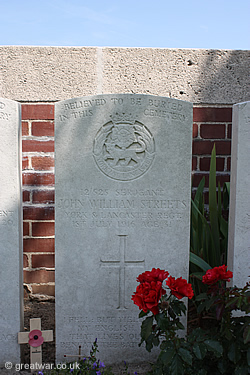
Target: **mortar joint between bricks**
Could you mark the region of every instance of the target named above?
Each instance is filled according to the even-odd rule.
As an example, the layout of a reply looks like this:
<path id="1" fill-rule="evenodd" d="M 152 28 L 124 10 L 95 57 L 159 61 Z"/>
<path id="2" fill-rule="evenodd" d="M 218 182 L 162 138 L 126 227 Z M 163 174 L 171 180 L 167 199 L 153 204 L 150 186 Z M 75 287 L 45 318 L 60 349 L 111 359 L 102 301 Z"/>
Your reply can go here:
<path id="1" fill-rule="evenodd" d="M 41 142 L 50 141 L 54 141 L 54 137 L 50 136 L 37 136 L 31 135 L 29 136 L 24 136 L 23 135 L 22 140 L 26 141 L 24 140 L 32 140 Z"/>
<path id="2" fill-rule="evenodd" d="M 25 185 L 24 187 L 23 185 L 23 190 L 27 190 L 31 192 L 36 191 L 46 191 L 50 190 L 52 191 L 54 190 L 54 186 L 48 185 L 41 185 L 43 186 L 35 185 Z M 54 174 L 51 172 L 50 172 L 50 173 Z"/>
<path id="3" fill-rule="evenodd" d="M 197 164 L 196 169 L 197 167 L 196 172 L 200 171 L 200 156 L 196 156 L 197 158 Z"/>
<path id="4" fill-rule="evenodd" d="M 44 236 L 46 235 L 42 236 L 36 236 L 30 235 L 32 236 L 26 237 L 24 238 L 37 239 L 54 239 L 55 237 L 55 235 L 49 236 Z M 38 252 L 35 253 L 38 254 Z M 49 252 L 45 253 L 48 254 L 48 253 Z"/>
<path id="5" fill-rule="evenodd" d="M 30 272 L 35 271 L 43 270 L 48 271 L 55 271 L 55 267 L 46 267 L 42 266 L 44 267 L 38 267 L 27 269 L 29 270 L 25 269 L 25 270 Z"/>
<path id="6" fill-rule="evenodd" d="M 54 287 L 55 283 L 56 282 L 48 282 L 44 283 L 40 282 L 42 283 L 31 283 L 26 285 L 31 285 L 31 286 L 33 285 L 37 286 L 42 285 L 46 286 L 47 285 L 53 285 Z"/>
<path id="7" fill-rule="evenodd" d="M 49 251 L 51 252 L 47 252 L 37 251 L 36 252 L 32 252 L 26 253 L 24 254 L 30 254 L 31 256 L 34 255 L 55 255 L 55 252 Z"/>
<path id="8" fill-rule="evenodd" d="M 45 157 L 49 156 L 53 158 L 54 156 L 54 152 L 48 152 L 34 151 L 30 152 L 26 151 L 27 152 L 22 152 L 22 156 L 28 156 L 32 157 L 36 156 L 36 157 L 38 156 Z"/>

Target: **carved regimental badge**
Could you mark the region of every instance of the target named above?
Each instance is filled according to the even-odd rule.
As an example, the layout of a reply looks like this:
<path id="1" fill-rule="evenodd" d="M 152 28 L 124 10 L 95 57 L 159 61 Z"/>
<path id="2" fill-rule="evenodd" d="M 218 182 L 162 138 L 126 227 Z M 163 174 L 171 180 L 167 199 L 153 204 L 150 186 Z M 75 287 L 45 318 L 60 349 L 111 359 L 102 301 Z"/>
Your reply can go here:
<path id="1" fill-rule="evenodd" d="M 111 117 L 111 120 L 101 127 L 96 136 L 94 141 L 93 154 L 98 167 L 105 174 L 113 179 L 125 181 L 132 180 L 144 174 L 149 168 L 154 160 L 155 150 L 154 138 L 148 129 L 140 122 L 134 119 L 133 114 L 117 113 Z"/>

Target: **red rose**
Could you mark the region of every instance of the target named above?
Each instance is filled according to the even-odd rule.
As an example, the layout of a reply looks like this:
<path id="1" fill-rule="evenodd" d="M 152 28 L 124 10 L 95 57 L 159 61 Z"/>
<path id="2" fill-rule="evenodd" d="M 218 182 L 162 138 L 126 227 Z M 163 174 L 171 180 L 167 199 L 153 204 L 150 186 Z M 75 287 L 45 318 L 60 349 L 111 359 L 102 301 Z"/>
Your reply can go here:
<path id="1" fill-rule="evenodd" d="M 131 298 L 138 307 L 146 313 L 149 310 L 155 315 L 159 313 L 158 303 L 162 295 L 166 293 L 162 288 L 162 283 L 159 281 L 150 281 L 152 282 L 147 282 L 141 283 L 137 286 L 136 291 L 132 297 L 133 298 Z"/>
<path id="2" fill-rule="evenodd" d="M 156 282 L 158 281 L 163 282 L 163 280 L 167 278 L 169 274 L 167 271 L 156 268 L 158 269 L 153 268 L 151 271 L 147 271 L 138 276 L 137 281 L 141 283 L 154 281 Z"/>
<path id="3" fill-rule="evenodd" d="M 176 279 L 174 277 L 170 276 L 169 277 L 166 281 L 166 285 L 171 289 L 171 293 L 179 299 L 184 298 L 182 297 L 187 297 L 190 299 L 192 298 L 194 294 L 191 284 L 181 277 Z"/>
<path id="4" fill-rule="evenodd" d="M 220 276 L 220 280 L 229 281 L 233 277 L 233 273 L 230 271 L 228 270 L 227 272 L 227 266 L 225 265 L 221 265 L 223 266 L 218 267 L 218 272 Z"/>
<path id="5" fill-rule="evenodd" d="M 227 266 L 223 265 L 221 265 L 223 266 L 215 267 L 212 269 L 207 270 L 206 274 L 203 276 L 202 281 L 204 283 L 208 285 L 210 285 L 214 284 L 218 281 L 221 280 L 226 281 L 230 281 L 230 277 L 231 279 L 233 277 L 233 273 L 231 271 L 227 271 Z"/>

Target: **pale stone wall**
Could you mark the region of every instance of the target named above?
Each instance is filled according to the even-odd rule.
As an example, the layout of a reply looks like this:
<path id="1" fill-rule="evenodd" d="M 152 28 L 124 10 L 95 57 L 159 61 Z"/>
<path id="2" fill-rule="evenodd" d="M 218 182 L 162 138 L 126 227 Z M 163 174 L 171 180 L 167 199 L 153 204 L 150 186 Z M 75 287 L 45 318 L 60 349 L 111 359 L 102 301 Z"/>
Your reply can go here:
<path id="1" fill-rule="evenodd" d="M 0 51 L 0 97 L 26 102 L 41 102 L 56 101 L 86 95 L 113 93 L 138 93 L 160 95 L 189 101 L 195 104 L 232 104 L 250 100 L 249 86 L 250 51 L 242 50 L 171 49 L 143 48 L 83 47 L 43 47 L 21 46 L 1 46 Z"/>

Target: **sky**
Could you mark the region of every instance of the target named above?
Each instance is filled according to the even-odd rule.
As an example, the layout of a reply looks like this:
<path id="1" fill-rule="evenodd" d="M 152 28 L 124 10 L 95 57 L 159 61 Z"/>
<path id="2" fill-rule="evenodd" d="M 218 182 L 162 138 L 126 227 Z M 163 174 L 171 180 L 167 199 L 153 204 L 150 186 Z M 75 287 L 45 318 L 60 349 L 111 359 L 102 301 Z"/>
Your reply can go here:
<path id="1" fill-rule="evenodd" d="M 1 15 L 0 30 L 0 45 L 62 46 L 137 47 L 170 48 L 238 49 L 250 49 L 250 0 L 139 0 L 53 0 L 0 0 L 0 11 Z"/>

